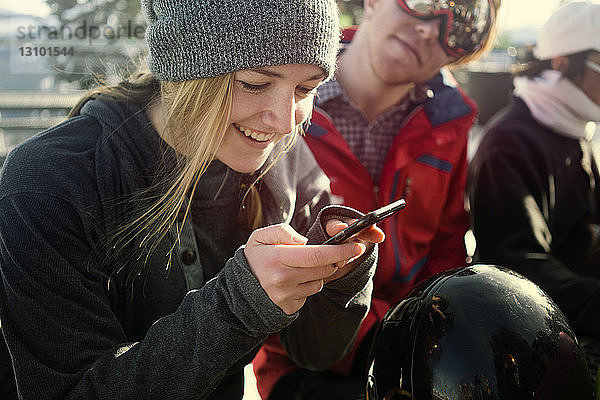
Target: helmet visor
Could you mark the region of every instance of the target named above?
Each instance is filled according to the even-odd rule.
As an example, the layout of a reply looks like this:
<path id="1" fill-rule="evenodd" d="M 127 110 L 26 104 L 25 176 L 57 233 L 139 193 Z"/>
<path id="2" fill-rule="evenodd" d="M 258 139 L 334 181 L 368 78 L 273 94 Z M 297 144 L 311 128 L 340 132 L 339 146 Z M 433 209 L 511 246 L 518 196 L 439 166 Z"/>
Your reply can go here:
<path id="1" fill-rule="evenodd" d="M 492 19 L 489 0 L 455 0 L 397 0 L 398 5 L 405 11 L 414 17 L 427 20 L 437 18 L 442 18 L 439 40 L 445 52 L 451 56 L 462 56 L 472 53 L 478 49 L 487 37 L 490 30 Z"/>

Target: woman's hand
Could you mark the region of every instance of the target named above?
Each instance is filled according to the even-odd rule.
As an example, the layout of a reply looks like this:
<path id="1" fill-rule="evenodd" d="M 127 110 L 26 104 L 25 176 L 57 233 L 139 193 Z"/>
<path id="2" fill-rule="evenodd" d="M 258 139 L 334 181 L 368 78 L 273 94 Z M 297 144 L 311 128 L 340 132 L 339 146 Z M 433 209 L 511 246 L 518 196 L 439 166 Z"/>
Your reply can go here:
<path id="1" fill-rule="evenodd" d="M 351 242 L 338 245 L 304 245 L 308 240 L 288 225 L 284 224 L 279 224 L 255 230 L 250 236 L 244 250 L 247 259 L 251 270 L 271 300 L 289 315 L 299 310 L 304 304 L 307 297 L 321 291 L 325 280 L 334 275 L 342 267 L 365 252 L 367 246 L 363 243 Z M 327 222 L 327 233 L 336 232 L 343 228 L 346 224 L 336 220 L 337 224 Z M 360 237 L 369 239 L 376 236 L 371 229 L 366 229 L 371 233 L 365 232 L 361 233 Z"/>
<path id="2" fill-rule="evenodd" d="M 375 225 L 371 225 L 370 227 L 364 229 L 354 236 L 349 239 L 348 243 L 360 243 L 366 246 L 366 251 L 370 251 L 374 244 L 383 242 L 385 238 L 385 235 L 382 230 Z M 337 267 L 339 267 L 335 273 L 324 279 L 324 284 L 340 278 L 352 271 L 357 265 L 354 261 L 360 256 L 358 256 Z M 356 221 L 356 219 L 350 219 L 346 221 L 341 221 L 337 219 L 330 219 L 326 225 L 326 231 L 330 236 L 334 235 Z"/>

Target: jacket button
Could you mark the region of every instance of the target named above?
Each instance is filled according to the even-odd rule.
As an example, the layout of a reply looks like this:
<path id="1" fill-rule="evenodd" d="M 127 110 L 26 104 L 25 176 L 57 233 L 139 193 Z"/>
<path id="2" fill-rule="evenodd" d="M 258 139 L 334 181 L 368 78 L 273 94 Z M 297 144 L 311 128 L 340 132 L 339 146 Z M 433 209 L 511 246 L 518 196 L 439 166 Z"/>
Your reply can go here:
<path id="1" fill-rule="evenodd" d="M 181 256 L 182 260 L 185 265 L 189 265 L 193 263 L 194 262 L 196 258 L 196 253 L 192 250 L 188 249 L 184 251 Z"/>

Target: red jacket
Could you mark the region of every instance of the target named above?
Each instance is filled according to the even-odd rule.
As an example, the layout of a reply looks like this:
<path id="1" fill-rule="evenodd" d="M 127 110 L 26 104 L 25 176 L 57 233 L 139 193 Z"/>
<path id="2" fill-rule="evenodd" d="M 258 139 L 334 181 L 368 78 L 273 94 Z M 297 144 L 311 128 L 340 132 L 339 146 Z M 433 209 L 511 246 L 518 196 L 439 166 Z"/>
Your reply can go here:
<path id="1" fill-rule="evenodd" d="M 389 307 L 404 297 L 416 283 L 438 272 L 467 264 L 464 237 L 469 225 L 469 219 L 464 207 L 467 164 L 467 139 L 476 111 L 474 103 L 458 88 L 452 76 L 447 72 L 436 76 L 428 83 L 435 95 L 410 114 L 400 128 L 387 155 L 378 186 L 374 184 L 369 173 L 355 157 L 325 111 L 316 107 L 306 139 L 318 162 L 331 181 L 332 192 L 343 198 L 342 204 L 367 212 L 403 197 L 407 203 L 405 210 L 379 224 L 386 234 L 386 241 L 380 245 L 379 260 L 371 310 L 361 326 L 355 346 L 345 358 L 330 369 L 348 376 L 358 346 L 366 334 L 383 316 Z M 260 394 L 265 399 L 279 378 L 297 368 L 285 354 L 276 335 L 271 335 L 253 362 Z"/>

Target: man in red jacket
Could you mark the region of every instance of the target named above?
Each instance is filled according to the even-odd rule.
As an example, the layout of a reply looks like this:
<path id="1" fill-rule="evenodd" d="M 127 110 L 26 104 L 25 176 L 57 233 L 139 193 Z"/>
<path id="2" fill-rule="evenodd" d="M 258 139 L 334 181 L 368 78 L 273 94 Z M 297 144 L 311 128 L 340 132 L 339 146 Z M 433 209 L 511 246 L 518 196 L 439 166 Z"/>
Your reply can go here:
<path id="1" fill-rule="evenodd" d="M 319 87 L 317 103 L 306 139 L 318 162 L 330 179 L 332 192 L 341 197 L 342 204 L 367 212 L 401 198 L 406 199 L 407 209 L 381 223 L 387 239 L 380 247 L 371 311 L 362 324 L 355 343 L 345 358 L 324 373 L 300 369 L 287 355 L 277 336 L 270 337 L 255 359 L 254 366 L 259 391 L 263 399 L 357 399 L 364 392 L 368 353 L 377 324 L 387 310 L 405 296 L 416 283 L 441 271 L 465 265 L 466 257 L 464 237 L 470 223 L 464 207 L 467 161 L 467 138 L 476 113 L 476 106 L 458 87 L 445 66 L 463 63 L 480 55 L 490 43 L 500 0 L 364 0 L 364 20 L 359 27 L 345 31 L 342 40 L 345 46 L 340 54 L 336 78 Z"/>

